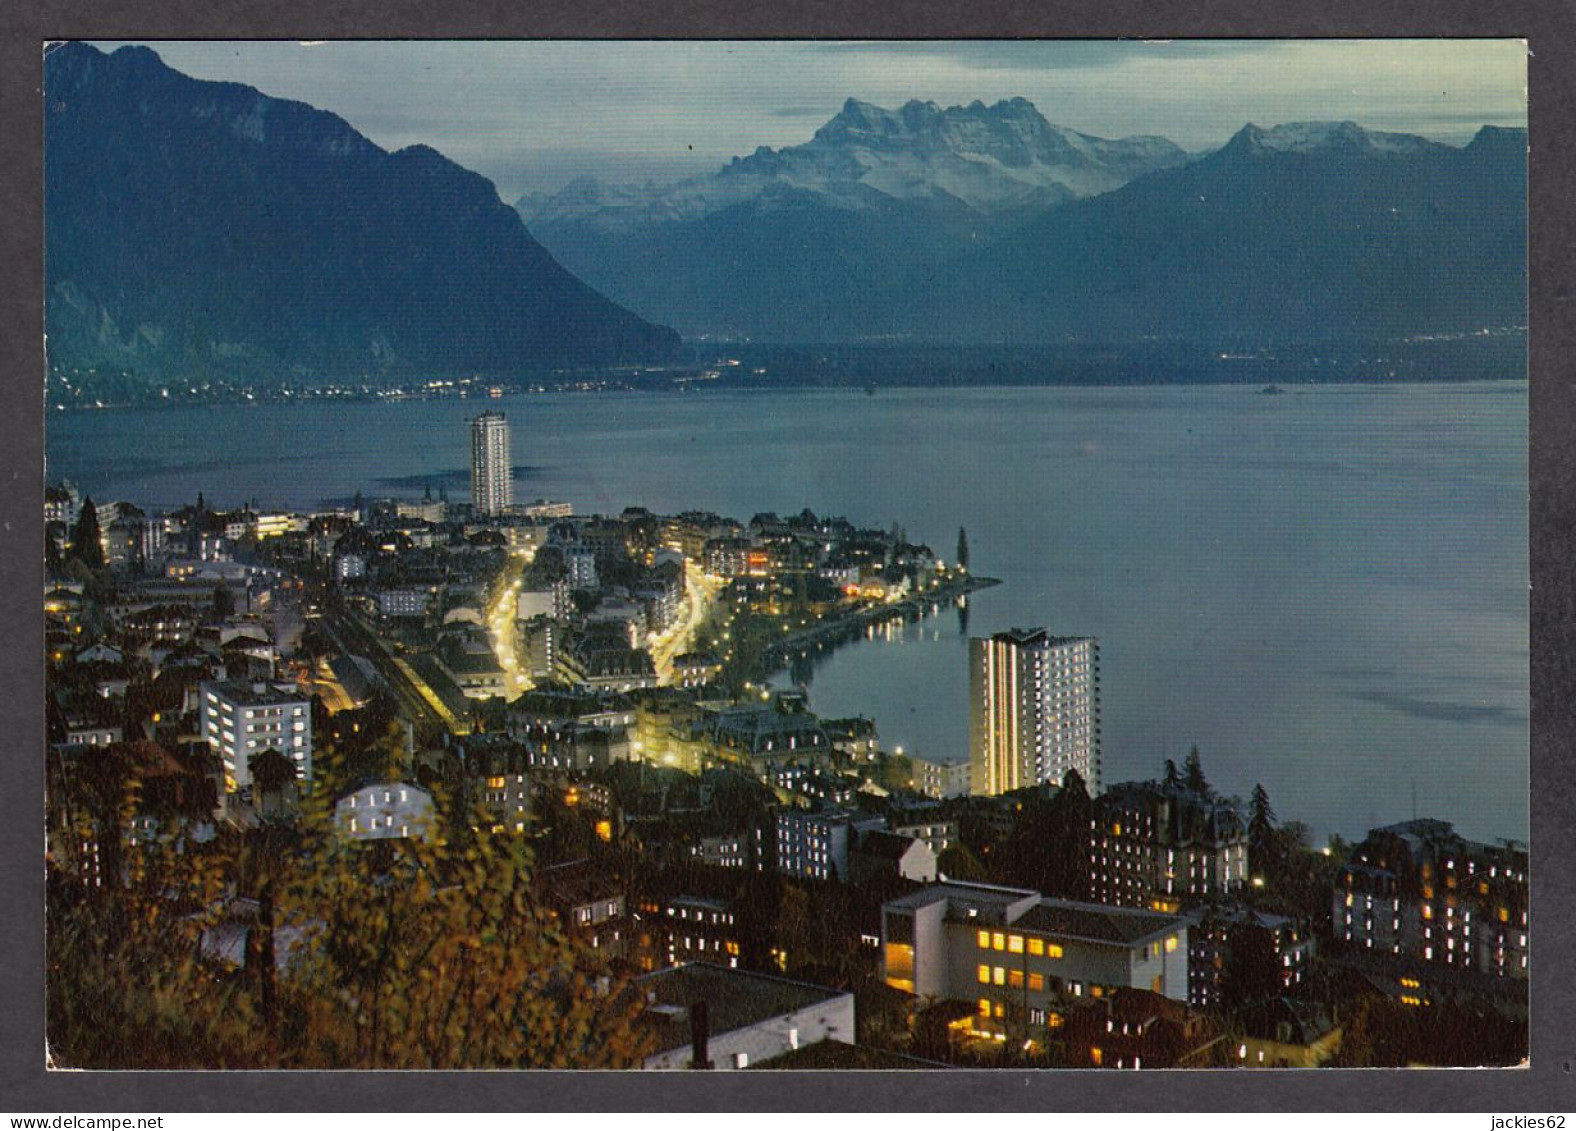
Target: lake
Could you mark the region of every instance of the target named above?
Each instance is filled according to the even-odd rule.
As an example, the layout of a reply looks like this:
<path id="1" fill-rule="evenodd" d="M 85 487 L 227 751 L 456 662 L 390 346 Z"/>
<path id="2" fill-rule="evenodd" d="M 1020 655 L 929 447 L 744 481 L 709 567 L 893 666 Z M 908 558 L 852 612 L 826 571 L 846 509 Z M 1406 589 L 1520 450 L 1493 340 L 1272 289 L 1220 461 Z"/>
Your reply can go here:
<path id="1" fill-rule="evenodd" d="M 494 400 L 368 401 L 303 407 L 284 403 L 50 415 L 46 448 L 49 479 L 69 478 L 88 494 L 164 509 L 192 501 L 306 508 L 355 494 L 413 496 L 445 484 L 456 501 L 468 496 L 468 418 L 485 408 L 506 410 L 512 425 L 517 500 L 545 497 L 573 502 L 577 512 L 706 509 L 746 519 L 758 511 L 812 511 L 886 529 L 895 523 L 951 563 L 960 526 L 967 528 L 973 570 L 1004 582 L 971 598 L 966 632 L 979 636 L 1017 625 L 1101 638 L 1105 780 L 1153 776 L 1196 743 L 1213 786 L 1241 797 L 1262 781 L 1281 817 L 1350 837 L 1414 814 L 1451 820 L 1470 837 L 1526 839 L 1528 820 L 1527 386 L 1523 381 L 1457 384 L 1293 385 L 1276 397 L 1245 386 L 727 391 L 527 395 Z M 953 610 L 840 650 L 815 667 L 810 694 L 820 714 L 874 716 L 886 746 L 959 760 L 967 756 L 967 637 Z"/>

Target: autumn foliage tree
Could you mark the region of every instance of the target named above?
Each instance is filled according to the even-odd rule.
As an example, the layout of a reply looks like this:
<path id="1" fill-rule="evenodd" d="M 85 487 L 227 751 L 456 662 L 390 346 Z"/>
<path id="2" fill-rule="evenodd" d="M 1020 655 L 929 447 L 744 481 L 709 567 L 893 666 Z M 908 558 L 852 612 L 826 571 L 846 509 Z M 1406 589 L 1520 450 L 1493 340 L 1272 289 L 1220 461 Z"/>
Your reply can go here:
<path id="1" fill-rule="evenodd" d="M 577 941 L 539 897 L 527 840 L 480 828 L 461 845 L 437 837 L 357 842 L 337 834 L 325 790 L 305 799 L 302 820 L 294 833 L 264 837 L 224 834 L 200 844 L 173 821 L 157 835 L 125 843 L 121 834 L 136 811 L 137 784 L 129 781 L 119 821 L 73 829 L 71 835 L 121 841 L 115 864 L 87 883 L 79 869 L 54 868 L 48 906 L 48 1031 L 52 1058 L 61 1066 L 101 1068 L 614 1068 L 638 1065 L 647 1051 L 638 1018 L 645 1004 L 612 975 L 601 953 Z M 218 959 L 204 941 L 233 924 L 236 893 L 252 897 L 242 969 Z"/>

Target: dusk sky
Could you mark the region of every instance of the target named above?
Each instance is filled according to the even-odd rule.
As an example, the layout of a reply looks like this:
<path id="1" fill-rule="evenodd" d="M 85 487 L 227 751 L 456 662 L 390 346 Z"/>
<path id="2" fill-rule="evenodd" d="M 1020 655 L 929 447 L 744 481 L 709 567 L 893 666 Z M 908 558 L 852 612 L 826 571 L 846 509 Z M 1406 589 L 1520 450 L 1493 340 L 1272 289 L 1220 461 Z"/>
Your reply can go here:
<path id="1" fill-rule="evenodd" d="M 494 180 L 506 202 L 529 190 L 550 190 L 583 173 L 613 182 L 674 180 L 711 171 L 736 155 L 802 143 L 851 96 L 890 108 L 914 98 L 950 105 L 1025 96 L 1053 123 L 1104 137 L 1159 133 L 1191 151 L 1216 147 L 1249 120 L 1265 127 L 1287 121 L 1353 120 L 1368 128 L 1411 132 L 1460 145 L 1482 124 L 1525 126 L 1527 55 L 1521 40 L 1022 42 L 999 41 L 821 42 L 440 41 L 436 42 L 149 42 L 168 64 L 198 78 L 236 81 L 333 111 L 385 149 L 423 143 Z"/>

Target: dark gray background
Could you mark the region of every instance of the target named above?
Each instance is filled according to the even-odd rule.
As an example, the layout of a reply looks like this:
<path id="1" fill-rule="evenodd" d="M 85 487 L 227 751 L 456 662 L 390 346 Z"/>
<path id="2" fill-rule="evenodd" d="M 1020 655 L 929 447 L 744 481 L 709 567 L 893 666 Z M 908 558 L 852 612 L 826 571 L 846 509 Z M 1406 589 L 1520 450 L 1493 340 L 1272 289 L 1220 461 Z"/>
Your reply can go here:
<path id="1" fill-rule="evenodd" d="M 1401 2 L 1397 0 L 1059 0 L 1054 10 L 1003 0 L 924 4 L 913 0 L 748 0 L 748 6 L 692 0 L 657 14 L 627 0 L 588 6 L 568 0 L 327 0 L 268 4 L 250 0 L 181 0 L 152 4 L 120 0 L 13 0 L 0 17 L 0 562 L 0 1110 L 28 1113 L 341 1110 L 952 1110 L 1312 1110 L 1555 1112 L 1576 1110 L 1576 982 L 1570 932 L 1576 921 L 1576 790 L 1571 779 L 1575 589 L 1566 544 L 1576 521 L 1576 474 L 1572 453 L 1573 290 L 1576 274 L 1571 143 L 1576 66 L 1576 7 L 1569 0 Z M 1531 228 L 1532 910 L 1532 1068 L 1522 1071 L 905 1073 L 529 1074 L 47 1073 L 43 1067 L 43 677 L 42 566 L 41 45 L 48 39 L 540 37 L 676 38 L 1309 37 L 1525 37 L 1530 43 Z"/>

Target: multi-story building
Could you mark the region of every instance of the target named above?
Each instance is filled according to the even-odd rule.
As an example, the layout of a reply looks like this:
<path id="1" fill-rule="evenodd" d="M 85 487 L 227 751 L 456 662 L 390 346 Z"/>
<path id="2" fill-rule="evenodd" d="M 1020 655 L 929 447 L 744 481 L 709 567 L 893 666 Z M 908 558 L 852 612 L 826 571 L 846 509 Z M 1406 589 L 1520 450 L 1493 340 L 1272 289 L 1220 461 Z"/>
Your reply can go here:
<path id="1" fill-rule="evenodd" d="M 939 800 L 965 795 L 970 792 L 973 767 L 970 761 L 943 761 L 938 759 L 909 755 L 912 774 L 913 788 L 924 796 Z"/>
<path id="2" fill-rule="evenodd" d="M 473 510 L 481 515 L 501 515 L 510 507 L 512 500 L 512 471 L 509 424 L 502 412 L 486 412 L 471 421 L 471 498 Z"/>
<path id="3" fill-rule="evenodd" d="M 926 807 L 896 812 L 890 816 L 891 830 L 901 836 L 924 840 L 937 857 L 959 842 L 959 828 L 956 821 L 942 819 L 937 812 Z"/>
<path id="4" fill-rule="evenodd" d="M 672 658 L 673 685 L 687 689 L 692 689 L 704 687 L 720 676 L 723 670 L 722 660 L 711 650 L 682 653 Z"/>
<path id="5" fill-rule="evenodd" d="M 1357 847 L 1335 887 L 1332 904 L 1333 938 L 1365 952 L 1404 955 L 1430 963 L 1502 977 L 1525 978 L 1528 972 L 1528 859 L 1525 847 L 1509 842 L 1491 845 L 1465 840 L 1445 821 L 1420 819 L 1376 829 Z"/>
<path id="6" fill-rule="evenodd" d="M 224 767 L 227 792 L 236 792 L 251 785 L 250 759 L 268 748 L 278 751 L 293 762 L 302 781 L 311 781 L 313 744 L 310 700 L 290 685 L 233 681 L 220 681 L 201 684 L 201 735 L 218 754 Z"/>
<path id="7" fill-rule="evenodd" d="M 596 949 L 606 951 L 610 959 L 625 958 L 631 949 L 631 928 L 624 887 L 616 877 L 583 859 L 556 865 L 541 870 L 540 875 L 548 902 L 558 916 L 566 931 Z"/>
<path id="8" fill-rule="evenodd" d="M 424 618 L 434 599 L 434 593 L 428 589 L 416 588 L 395 588 L 380 591 L 377 595 L 378 608 L 381 615 L 386 617 L 407 618 Z"/>
<path id="9" fill-rule="evenodd" d="M 732 969 L 738 968 L 741 954 L 741 938 L 732 901 L 680 894 L 667 899 L 642 905 L 640 916 L 641 965 L 649 970 L 689 962 L 705 962 Z"/>
<path id="10" fill-rule="evenodd" d="M 1173 911 L 1192 901 L 1231 895 L 1247 880 L 1249 835 L 1234 804 L 1169 782 L 1126 782 L 1114 786 L 1094 802 L 1090 828 L 1088 876 L 1092 898 L 1105 903 Z"/>
<path id="11" fill-rule="evenodd" d="M 700 837 L 689 849 L 690 858 L 694 863 L 711 867 L 736 868 L 750 868 L 755 858 L 756 838 L 747 831 L 722 835 Z"/>
<path id="12" fill-rule="evenodd" d="M 1045 629 L 1015 629 L 970 642 L 971 792 L 992 796 L 1043 783 L 1060 784 L 1068 771 L 1077 770 L 1091 795 L 1099 793 L 1101 775 L 1098 641 L 1090 637 L 1051 637 Z"/>
<path id="13" fill-rule="evenodd" d="M 599 578 L 597 558 L 594 550 L 583 546 L 575 546 L 563 550 L 563 560 L 568 573 L 569 588 L 576 590 L 593 590 L 599 587 Z"/>
<path id="14" fill-rule="evenodd" d="M 975 1002 L 974 1032 L 1032 1039 L 1060 1022 L 1063 1008 L 1077 999 L 1105 996 L 1123 987 L 1147 990 L 1179 1002 L 1188 1001 L 1188 922 L 1174 915 L 1048 898 L 1034 891 L 946 881 L 884 904 L 882 911 L 883 978 L 888 985 L 920 997 Z"/>
<path id="15" fill-rule="evenodd" d="M 831 744 L 817 717 L 806 711 L 785 710 L 775 706 L 747 705 L 719 711 L 706 724 L 709 746 L 706 757 L 711 763 L 736 765 L 765 777 L 781 766 L 823 764 L 831 759 Z"/>
<path id="16" fill-rule="evenodd" d="M 74 527 L 78 519 L 81 501 L 81 496 L 77 489 L 68 481 L 63 481 L 58 485 L 46 485 L 44 506 L 45 522 L 60 522 L 69 531 Z"/>
<path id="17" fill-rule="evenodd" d="M 1189 971 L 1190 1005 L 1200 1009 L 1212 1009 L 1224 1005 L 1222 990 L 1229 982 L 1228 970 L 1233 966 L 1235 948 L 1251 945 L 1272 962 L 1284 994 L 1296 998 L 1310 975 L 1315 948 L 1314 936 L 1307 923 L 1290 917 L 1257 912 L 1240 904 L 1212 904 L 1196 910 L 1189 915 Z"/>
<path id="18" fill-rule="evenodd" d="M 811 813 L 800 810 L 783 810 L 776 813 L 776 868 L 782 874 L 812 879 L 848 880 L 850 876 L 850 856 L 863 832 L 885 829 L 885 818 L 863 816 L 844 810 Z"/>
<path id="19" fill-rule="evenodd" d="M 405 782 L 384 782 L 365 785 L 341 798 L 335 805 L 336 825 L 341 835 L 354 840 L 376 840 L 422 838 L 436 835 L 435 808 L 431 795 L 419 787 Z"/>
<path id="20" fill-rule="evenodd" d="M 1178 1001 L 1147 990 L 1121 986 L 1098 1001 L 1085 1002 L 1068 1014 L 1060 1036 L 1067 1067 L 1118 1070 L 1134 1070 L 1185 1067 L 1212 1046 L 1214 1034 L 1205 1017 Z"/>

